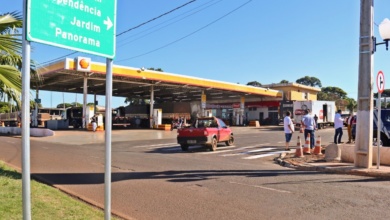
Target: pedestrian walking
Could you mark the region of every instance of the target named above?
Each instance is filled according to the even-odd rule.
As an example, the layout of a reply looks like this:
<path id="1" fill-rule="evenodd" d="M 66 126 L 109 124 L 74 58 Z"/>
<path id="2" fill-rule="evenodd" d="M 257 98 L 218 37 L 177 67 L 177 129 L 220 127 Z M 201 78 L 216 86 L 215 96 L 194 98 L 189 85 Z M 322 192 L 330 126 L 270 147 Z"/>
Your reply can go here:
<path id="1" fill-rule="evenodd" d="M 285 144 L 285 150 L 288 151 L 290 150 L 289 145 L 290 140 L 291 142 L 292 135 L 294 132 L 294 125 L 290 117 L 291 113 L 292 112 L 288 111 L 287 110 L 286 115 L 284 118 L 284 130 L 286 143 Z"/>
<path id="2" fill-rule="evenodd" d="M 313 118 L 314 118 L 315 124 L 315 128 L 317 128 L 318 130 L 318 125 L 317 120 L 318 122 L 318 116 L 315 114 Z"/>
<path id="3" fill-rule="evenodd" d="M 308 110 L 304 110 L 305 115 L 303 117 L 301 123 L 304 128 L 304 136 L 306 141 L 308 134 L 310 134 L 310 149 L 313 149 L 314 147 L 314 136 L 315 136 L 314 132 L 316 128 L 315 126 L 316 126 L 314 118 L 309 114 L 310 112 L 310 110 L 306 109 Z"/>
<path id="4" fill-rule="evenodd" d="M 98 119 L 96 113 L 91 119 L 92 128 L 94 132 L 96 131 L 97 127 Z"/>
<path id="5" fill-rule="evenodd" d="M 341 116 L 341 110 L 338 110 L 336 114 L 335 115 L 334 124 L 335 132 L 334 139 L 334 143 L 337 144 L 344 143 L 342 142 L 341 141 L 343 133 L 343 129 L 342 131 L 344 119 Z"/>

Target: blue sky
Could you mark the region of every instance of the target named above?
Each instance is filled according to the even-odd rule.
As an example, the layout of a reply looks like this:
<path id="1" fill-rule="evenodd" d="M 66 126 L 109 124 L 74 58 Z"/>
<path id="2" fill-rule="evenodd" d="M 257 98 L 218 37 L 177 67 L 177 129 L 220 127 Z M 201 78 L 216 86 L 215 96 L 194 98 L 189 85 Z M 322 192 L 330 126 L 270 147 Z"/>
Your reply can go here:
<path id="1" fill-rule="evenodd" d="M 312 76 L 320 79 L 324 87 L 329 86 L 341 87 L 351 98 L 357 99 L 358 85 L 360 1 L 320 0 L 275 0 L 271 1 L 261 0 L 197 0 L 184 7 L 156 20 L 117 37 L 117 48 L 114 64 L 133 67 L 160 68 L 167 72 L 243 84 L 253 81 L 257 81 L 263 84 L 277 83 L 284 79 L 293 82 L 304 76 Z M 154 0 L 117 0 L 117 34 L 134 27 L 186 3 L 191 0 L 172 0 L 168 1 Z M 68 54 L 74 51 L 33 43 L 31 57 L 40 64 Z M 390 76 L 389 60 L 390 52 L 382 45 L 377 48 L 374 58 L 374 80 L 379 69 Z M 65 97 L 65 102 L 75 102 L 76 94 L 40 92 L 43 106 L 52 107 L 62 102 L 62 97 Z M 376 0 L 374 6 L 374 23 L 379 25 L 384 18 L 390 18 L 390 0 Z M 22 11 L 22 0 L 1 0 L 0 13 L 15 11 Z M 82 53 L 78 53 L 68 57 L 84 56 L 91 57 L 93 61 L 105 62 L 105 58 Z M 124 98 L 115 98 L 112 103 L 114 108 L 124 104 Z M 374 30 L 377 41 L 381 41 L 376 25 Z M 104 96 L 98 96 L 99 104 L 104 105 Z M 77 101 L 82 103 L 82 95 L 78 94 Z M 87 101 L 92 103 L 93 97 L 89 96 Z M 374 92 L 378 91 L 374 84 Z"/>

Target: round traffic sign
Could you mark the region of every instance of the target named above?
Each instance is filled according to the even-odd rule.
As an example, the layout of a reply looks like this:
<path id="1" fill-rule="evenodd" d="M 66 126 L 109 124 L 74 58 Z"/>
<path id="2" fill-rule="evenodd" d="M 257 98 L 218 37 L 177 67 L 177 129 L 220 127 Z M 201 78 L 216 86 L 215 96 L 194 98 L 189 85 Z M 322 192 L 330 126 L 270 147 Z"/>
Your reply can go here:
<path id="1" fill-rule="evenodd" d="M 378 91 L 379 93 L 383 93 L 385 86 L 385 80 L 384 73 L 381 71 L 379 71 L 377 76 L 377 80 L 376 80 Z"/>

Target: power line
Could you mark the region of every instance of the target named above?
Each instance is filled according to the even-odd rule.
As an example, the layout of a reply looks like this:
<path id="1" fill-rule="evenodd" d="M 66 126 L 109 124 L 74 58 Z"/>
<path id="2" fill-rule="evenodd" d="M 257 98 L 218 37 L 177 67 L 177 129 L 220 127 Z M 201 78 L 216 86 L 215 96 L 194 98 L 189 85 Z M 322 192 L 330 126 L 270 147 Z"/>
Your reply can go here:
<path id="1" fill-rule="evenodd" d="M 122 35 L 130 31 L 140 27 L 155 20 L 160 18 L 177 10 L 183 7 L 196 1 L 197 0 L 194 0 L 190 1 L 169 11 L 158 16 L 149 20 L 138 25 L 134 27 L 120 33 L 121 34 L 116 35 L 117 37 Z"/>
<path id="2" fill-rule="evenodd" d="M 217 19 L 198 29 L 176 40 L 164 45 L 160 47 L 144 53 L 129 58 L 121 59 L 123 60 L 118 60 L 115 62 L 120 62 L 125 61 L 139 57 L 146 55 L 164 48 L 169 46 L 182 40 L 202 30 L 215 23 L 233 13 L 252 1 L 253 0 L 249 0 L 231 11 L 222 16 Z"/>
<path id="3" fill-rule="evenodd" d="M 138 28 L 149 23 L 158 19 L 175 11 L 192 3 L 196 1 L 197 0 L 192 0 L 188 2 L 171 10 L 160 15 L 147 21 L 140 24 L 127 30 L 120 33 L 116 35 L 116 37 L 120 36 L 130 31 Z M 66 57 L 77 53 L 80 51 L 76 51 L 71 53 L 70 53 L 54 59 L 40 63 L 40 65 L 46 64 Z"/>
<path id="4" fill-rule="evenodd" d="M 143 38 L 149 35 L 165 28 L 169 26 L 185 19 L 206 9 L 224 0 L 217 0 L 218 1 L 211 4 L 210 3 L 216 0 L 210 0 L 212 1 L 210 1 L 190 10 L 183 13 L 177 16 L 167 20 L 163 22 L 138 33 L 129 36 L 119 41 L 117 41 L 117 46 L 118 45 L 122 46 L 133 42 Z M 173 21 L 155 30 L 151 31 L 152 29 L 162 25 L 163 24 L 169 22 L 169 21 Z M 138 35 L 141 35 L 140 37 L 137 38 L 129 41 L 125 41 L 128 39 L 133 38 Z M 177 20 L 175 20 L 175 19 L 180 17 L 185 16 Z M 186 14 L 188 14 L 189 15 L 184 16 Z M 187 13 L 193 12 L 190 14 Z M 146 33 L 142 35 L 141 34 L 143 33 Z"/>

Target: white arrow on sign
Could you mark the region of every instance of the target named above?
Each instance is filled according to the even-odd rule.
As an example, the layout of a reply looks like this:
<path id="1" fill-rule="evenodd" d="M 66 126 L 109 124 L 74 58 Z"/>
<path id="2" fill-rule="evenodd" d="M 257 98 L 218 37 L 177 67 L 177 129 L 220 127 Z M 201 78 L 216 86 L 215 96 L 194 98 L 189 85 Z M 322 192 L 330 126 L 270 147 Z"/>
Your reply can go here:
<path id="1" fill-rule="evenodd" d="M 107 15 L 107 20 L 104 20 L 104 24 L 107 25 L 107 30 L 109 30 L 113 25 L 113 24 L 109 17 Z"/>

